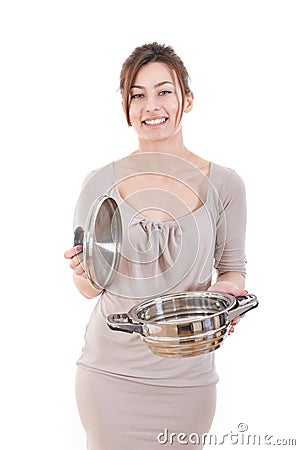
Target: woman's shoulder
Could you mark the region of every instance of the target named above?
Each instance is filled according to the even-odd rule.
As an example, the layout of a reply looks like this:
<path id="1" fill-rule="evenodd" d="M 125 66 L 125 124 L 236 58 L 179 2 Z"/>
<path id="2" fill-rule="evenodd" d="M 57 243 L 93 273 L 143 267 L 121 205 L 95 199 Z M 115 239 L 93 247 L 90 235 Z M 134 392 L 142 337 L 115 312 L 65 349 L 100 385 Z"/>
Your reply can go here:
<path id="1" fill-rule="evenodd" d="M 211 178 L 213 182 L 217 183 L 218 186 L 222 186 L 223 188 L 230 183 L 243 183 L 242 177 L 240 176 L 236 170 L 229 167 L 223 166 L 212 161 L 211 166 Z"/>
<path id="2" fill-rule="evenodd" d="M 216 190 L 220 193 L 233 192 L 239 190 L 244 190 L 245 186 L 244 187 L 244 182 L 242 178 L 235 169 L 218 164 L 214 163 L 211 163 L 211 182 Z"/>
<path id="3" fill-rule="evenodd" d="M 112 161 L 104 165 L 97 168 L 91 170 L 85 177 L 83 181 L 82 186 L 83 187 L 88 183 L 97 183 L 100 181 L 105 182 L 106 180 L 110 182 L 114 182 L 115 176 L 115 172 L 119 166 L 124 166 L 128 165 L 130 166 L 132 158 L 133 153 L 128 155 Z"/>
<path id="4" fill-rule="evenodd" d="M 103 166 L 93 169 L 85 175 L 85 176 L 82 183 L 82 189 L 83 189 L 89 184 L 98 184 L 99 182 L 104 183 L 108 182 L 107 181 L 111 182 L 112 174 L 112 169 L 114 162 L 111 162 Z"/>
<path id="5" fill-rule="evenodd" d="M 90 171 L 86 176 L 83 182 L 78 200 L 77 201 L 76 207 L 74 215 L 74 227 L 79 225 L 84 227 L 85 225 L 87 216 L 91 206 L 96 199 L 101 196 L 107 195 L 111 195 L 111 192 L 114 186 L 113 178 L 111 172 L 111 163 L 104 166 Z"/>

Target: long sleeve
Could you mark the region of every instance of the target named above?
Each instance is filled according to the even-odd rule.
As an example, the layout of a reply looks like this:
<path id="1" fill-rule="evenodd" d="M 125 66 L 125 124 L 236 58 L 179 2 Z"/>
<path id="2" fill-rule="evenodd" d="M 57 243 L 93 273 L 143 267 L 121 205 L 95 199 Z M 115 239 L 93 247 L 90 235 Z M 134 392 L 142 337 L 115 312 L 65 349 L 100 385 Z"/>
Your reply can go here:
<path id="1" fill-rule="evenodd" d="M 244 183 L 240 176 L 235 172 L 231 170 L 229 176 L 223 186 L 219 193 L 219 217 L 217 222 L 216 235 L 215 258 L 215 267 L 218 271 L 218 275 L 231 271 L 239 273 L 244 276 L 246 275 L 245 241 L 247 213 L 246 208 L 246 196 Z"/>

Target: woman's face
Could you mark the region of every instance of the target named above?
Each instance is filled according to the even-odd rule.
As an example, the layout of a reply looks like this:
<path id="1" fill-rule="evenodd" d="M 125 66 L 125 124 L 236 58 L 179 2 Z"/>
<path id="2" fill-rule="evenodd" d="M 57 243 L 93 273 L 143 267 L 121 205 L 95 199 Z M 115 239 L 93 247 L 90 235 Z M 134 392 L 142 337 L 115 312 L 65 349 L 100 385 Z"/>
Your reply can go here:
<path id="1" fill-rule="evenodd" d="M 175 72 L 170 69 L 166 64 L 157 62 L 152 62 L 143 66 L 139 71 L 130 90 L 130 98 L 129 115 L 131 124 L 137 133 L 140 139 L 144 140 L 161 141 L 173 137 L 181 128 L 181 122 L 178 121 L 182 102 L 181 90 Z M 188 112 L 192 107 L 193 97 L 192 93 L 186 96 L 183 111 Z"/>

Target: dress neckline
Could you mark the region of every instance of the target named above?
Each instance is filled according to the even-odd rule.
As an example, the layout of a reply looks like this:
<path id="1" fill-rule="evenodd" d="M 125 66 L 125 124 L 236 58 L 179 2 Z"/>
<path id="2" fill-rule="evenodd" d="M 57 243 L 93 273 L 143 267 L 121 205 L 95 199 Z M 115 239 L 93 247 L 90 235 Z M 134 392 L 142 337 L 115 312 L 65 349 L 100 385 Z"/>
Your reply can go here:
<path id="1" fill-rule="evenodd" d="M 165 221 L 161 221 L 153 219 L 149 217 L 145 216 L 139 212 L 126 201 L 121 195 L 118 188 L 118 183 L 115 176 L 114 167 L 114 162 L 110 163 L 111 175 L 113 183 L 113 189 L 120 202 L 133 212 L 135 217 L 139 218 L 140 220 L 148 222 L 162 226 L 171 226 L 176 224 L 187 220 L 207 209 L 207 207 L 211 193 L 212 185 L 212 180 L 214 168 L 214 162 L 209 162 L 210 170 L 209 168 L 209 173 L 206 177 L 208 178 L 208 186 L 206 198 L 205 202 L 199 207 L 194 210 L 189 212 L 186 214 L 175 219 Z"/>

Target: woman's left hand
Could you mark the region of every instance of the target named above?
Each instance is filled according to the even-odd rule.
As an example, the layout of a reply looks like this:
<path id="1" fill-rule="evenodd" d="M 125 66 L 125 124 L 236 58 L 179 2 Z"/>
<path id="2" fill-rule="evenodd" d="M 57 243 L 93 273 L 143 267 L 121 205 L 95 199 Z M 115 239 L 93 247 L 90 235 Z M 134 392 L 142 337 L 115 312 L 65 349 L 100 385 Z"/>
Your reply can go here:
<path id="1" fill-rule="evenodd" d="M 212 292 L 216 292 L 226 294 L 232 295 L 236 297 L 240 296 L 244 296 L 248 295 L 248 291 L 247 290 L 238 288 L 236 285 L 227 281 L 220 281 L 222 280 L 218 281 L 209 288 L 208 287 L 208 291 Z M 229 330 L 228 335 L 234 332 L 234 328 L 240 320 L 240 319 L 245 316 L 243 315 L 236 318 L 231 322 L 231 326 Z"/>

